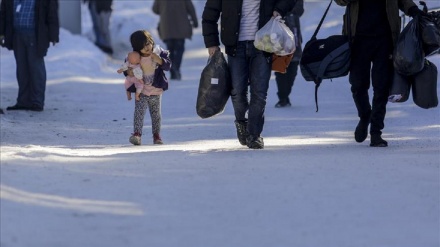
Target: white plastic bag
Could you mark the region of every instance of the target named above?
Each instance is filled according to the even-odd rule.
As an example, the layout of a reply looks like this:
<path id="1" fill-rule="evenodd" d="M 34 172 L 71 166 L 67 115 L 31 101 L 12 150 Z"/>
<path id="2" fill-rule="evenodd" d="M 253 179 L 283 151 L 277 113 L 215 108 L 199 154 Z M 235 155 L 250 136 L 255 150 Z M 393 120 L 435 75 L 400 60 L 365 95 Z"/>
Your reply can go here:
<path id="1" fill-rule="evenodd" d="M 293 34 L 291 30 L 284 23 L 280 16 L 272 17 L 261 29 L 257 31 L 254 42 L 254 46 L 258 49 L 266 52 L 273 53 L 277 55 L 282 56 L 288 55 L 294 53 L 296 48 Z"/>

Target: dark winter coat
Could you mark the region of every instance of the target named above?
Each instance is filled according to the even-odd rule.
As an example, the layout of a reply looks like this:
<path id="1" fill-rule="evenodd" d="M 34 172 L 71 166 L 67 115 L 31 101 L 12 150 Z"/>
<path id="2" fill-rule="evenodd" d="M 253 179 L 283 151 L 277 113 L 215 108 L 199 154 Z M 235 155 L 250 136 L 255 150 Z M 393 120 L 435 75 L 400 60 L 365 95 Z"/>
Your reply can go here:
<path id="1" fill-rule="evenodd" d="M 40 56 L 45 56 L 51 42 L 59 43 L 59 35 L 58 0 L 35 0 L 35 19 L 36 23 L 35 28 L 37 51 Z M 14 49 L 13 44 L 14 29 L 13 24 L 15 10 L 14 7 L 14 1 L 10 0 L 2 0 L 0 8 L 0 36 L 4 36 L 4 45 L 7 49 L 12 50 Z"/>
<path id="2" fill-rule="evenodd" d="M 293 58 L 293 61 L 299 61 L 302 55 L 302 40 L 303 42 L 300 24 L 300 17 L 303 15 L 304 11 L 304 1 L 302 0 L 297 0 L 296 4 L 292 10 L 288 12 L 284 18 L 285 19 L 285 23 L 292 31 L 295 37 L 296 50 L 295 50 Z"/>
<path id="3" fill-rule="evenodd" d="M 401 23 L 401 19 L 399 15 L 399 9 L 408 15 L 408 10 L 412 7 L 417 5 L 411 0 L 386 0 L 386 10 L 391 31 L 394 43 L 396 43 L 399 33 L 400 35 Z M 359 1 L 355 0 L 351 0 L 350 3 L 351 28 L 352 36 L 355 36 L 359 10 Z M 336 3 L 341 6 L 347 6 L 347 0 L 335 0 Z M 347 23 L 346 16 L 344 16 L 344 24 L 343 33 L 348 34 L 346 24 Z"/>
<path id="4" fill-rule="evenodd" d="M 235 56 L 239 35 L 240 22 L 243 0 L 207 0 L 202 17 L 202 24 L 204 40 L 205 45 L 207 48 L 211 47 L 220 46 L 218 26 L 218 21 L 220 17 L 220 39 L 225 47 L 227 55 Z M 285 16 L 287 12 L 294 7 L 296 0 L 261 0 L 258 27 L 259 28 L 263 27 L 270 19 L 273 15 L 273 11 L 277 11 L 281 16 Z"/>
<path id="5" fill-rule="evenodd" d="M 192 28 L 198 27 L 198 22 L 195 9 L 193 3 L 189 0 L 155 0 L 152 9 L 154 13 L 160 16 L 158 28 L 159 35 L 162 40 L 173 39 L 191 39 L 192 35 Z"/>
<path id="6" fill-rule="evenodd" d="M 160 52 L 160 56 L 162 59 L 163 63 L 156 68 L 154 75 L 154 79 L 152 85 L 153 86 L 157 88 L 162 88 L 164 91 L 168 89 L 168 80 L 165 75 L 164 71 L 169 71 L 171 67 L 171 61 L 169 55 L 169 51 L 163 50 Z"/>

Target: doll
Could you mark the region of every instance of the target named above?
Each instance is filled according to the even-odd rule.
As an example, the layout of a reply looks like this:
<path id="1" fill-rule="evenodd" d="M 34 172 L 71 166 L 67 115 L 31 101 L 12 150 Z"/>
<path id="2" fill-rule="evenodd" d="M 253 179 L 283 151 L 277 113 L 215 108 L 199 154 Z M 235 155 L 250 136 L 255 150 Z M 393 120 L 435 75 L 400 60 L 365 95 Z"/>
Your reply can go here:
<path id="1" fill-rule="evenodd" d="M 143 80 L 143 72 L 140 64 L 141 58 L 140 54 L 136 51 L 128 52 L 127 58 L 125 62 L 117 71 L 118 73 L 122 73 L 127 70 L 132 69 L 133 73 L 133 76 L 126 76 L 125 83 L 124 83 L 128 100 L 131 100 L 131 93 L 135 91 L 135 101 L 139 101 L 140 97 L 140 93 L 141 93 L 144 85 Z"/>

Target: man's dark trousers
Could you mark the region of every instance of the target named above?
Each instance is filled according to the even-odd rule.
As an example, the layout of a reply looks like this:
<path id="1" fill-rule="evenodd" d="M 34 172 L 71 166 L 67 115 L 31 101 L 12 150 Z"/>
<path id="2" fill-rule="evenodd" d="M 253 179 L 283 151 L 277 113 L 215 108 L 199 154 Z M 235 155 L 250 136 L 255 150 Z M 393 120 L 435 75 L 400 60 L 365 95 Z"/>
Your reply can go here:
<path id="1" fill-rule="evenodd" d="M 19 89 L 17 100 L 17 105 L 25 107 L 44 107 L 46 83 L 46 70 L 43 56 L 39 56 L 37 51 L 35 30 L 21 30 L 19 31 L 15 31 L 13 40 L 14 54 L 16 62 L 16 73 Z"/>
<path id="2" fill-rule="evenodd" d="M 392 55 L 393 48 L 391 35 L 370 37 L 364 36 L 355 38 L 352 47 L 352 53 L 349 79 L 351 84 L 352 95 L 361 121 L 371 121 L 370 135 L 381 135 L 384 127 L 384 121 L 390 86 L 392 81 L 393 70 Z M 370 86 L 370 77 L 373 90 L 373 94 L 372 107 L 370 104 L 368 91 Z"/>

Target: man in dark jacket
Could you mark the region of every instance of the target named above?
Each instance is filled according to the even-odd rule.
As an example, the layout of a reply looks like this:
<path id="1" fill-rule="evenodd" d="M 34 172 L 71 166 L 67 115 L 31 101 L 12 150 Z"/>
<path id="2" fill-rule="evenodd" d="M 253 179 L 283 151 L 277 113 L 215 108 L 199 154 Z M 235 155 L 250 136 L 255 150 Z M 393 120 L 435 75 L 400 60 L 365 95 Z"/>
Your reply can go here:
<path id="1" fill-rule="evenodd" d="M 95 45 L 99 48 L 104 52 L 112 56 L 113 52 L 111 42 L 111 38 L 109 28 L 110 21 L 110 17 L 112 12 L 112 4 L 113 0 L 84 0 L 84 2 L 88 2 L 88 5 L 92 21 L 93 29 L 95 36 Z"/>
<path id="2" fill-rule="evenodd" d="M 278 108 L 289 107 L 292 105 L 291 104 L 289 96 L 291 92 L 297 73 L 300 59 L 302 54 L 302 36 L 300 26 L 300 18 L 304 12 L 304 0 L 297 0 L 296 4 L 292 10 L 288 12 L 285 18 L 285 24 L 287 25 L 294 35 L 296 48 L 292 60 L 286 70 L 286 73 L 275 72 L 275 75 L 278 92 L 277 93 L 279 100 L 274 107 Z"/>
<path id="3" fill-rule="evenodd" d="M 266 103 L 268 87 L 271 74 L 272 54 L 263 52 L 256 49 L 253 43 L 255 38 L 255 33 L 261 28 L 274 16 L 285 16 L 286 13 L 293 8 L 296 0 L 238 0 L 234 1 L 220 0 L 207 0 L 202 16 L 202 28 L 205 45 L 211 57 L 220 46 L 218 22 L 221 15 L 221 31 L 220 35 L 222 43 L 225 47 L 225 51 L 228 56 L 228 66 L 231 74 L 232 86 L 231 97 L 236 119 L 235 123 L 237 131 L 237 136 L 240 144 L 245 145 L 252 149 L 260 149 L 264 148 L 264 143 L 261 135 L 264 123 L 264 114 Z M 248 100 L 248 88 L 250 88 L 250 97 Z"/>
<path id="4" fill-rule="evenodd" d="M 393 75 L 393 68 L 392 55 L 394 47 L 400 32 L 401 22 L 399 14 L 399 9 L 412 16 L 424 13 L 415 6 L 415 3 L 411 0 L 334 0 L 338 5 L 345 6 L 350 9 L 350 22 L 344 19 L 344 34 L 348 33 L 347 28 L 350 28 L 353 39 L 351 50 L 351 61 L 349 79 L 351 86 L 351 91 L 358 113 L 360 119 L 354 133 L 355 141 L 362 142 L 368 137 L 368 127 L 371 122 L 370 133 L 371 138 L 370 146 L 375 147 L 385 147 L 389 144 L 381 137 L 386 111 L 386 106 Z M 368 91 L 370 86 L 370 76 L 373 89 L 373 94 L 372 105 L 370 104 Z M 347 23 L 350 23 L 351 27 L 347 27 Z"/>
<path id="5" fill-rule="evenodd" d="M 47 53 L 50 43 L 54 45 L 59 42 L 58 0 L 31 0 L 27 1 L 7 0 L 2 0 L 0 8 L 0 42 L 2 46 L 14 51 L 14 55 L 16 62 L 16 72 L 19 89 L 16 105 L 7 107 L 6 110 L 22 110 L 43 111 L 44 107 L 46 80 L 46 71 L 44 59 Z"/>

